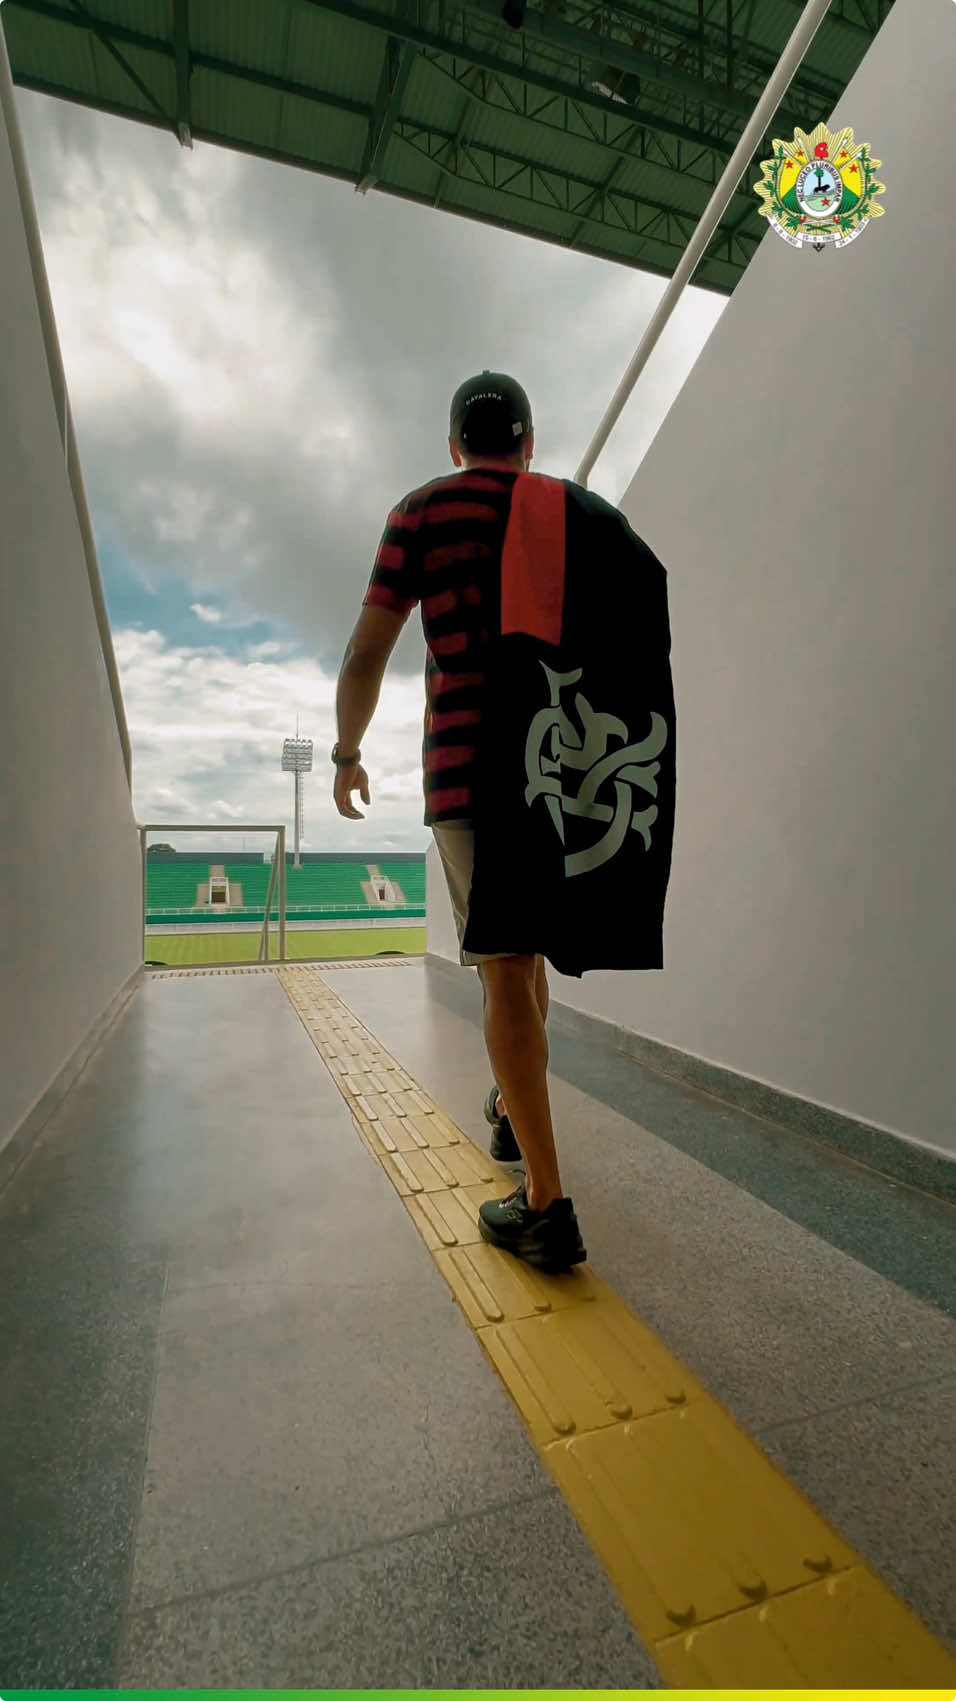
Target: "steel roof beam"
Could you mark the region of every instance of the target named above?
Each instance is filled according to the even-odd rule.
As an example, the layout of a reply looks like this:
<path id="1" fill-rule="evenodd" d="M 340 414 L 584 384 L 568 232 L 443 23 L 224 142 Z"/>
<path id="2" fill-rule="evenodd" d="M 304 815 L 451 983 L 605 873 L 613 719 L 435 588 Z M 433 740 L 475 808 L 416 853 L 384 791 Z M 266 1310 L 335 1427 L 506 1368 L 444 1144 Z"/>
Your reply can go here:
<path id="1" fill-rule="evenodd" d="M 441 58 L 425 54 L 425 61 L 463 90 L 469 99 L 484 104 L 493 112 L 503 111 L 569 139 L 600 147 L 606 151 L 651 164 L 660 169 L 683 175 L 705 157 L 711 161 L 705 174 L 694 171 L 696 177 L 714 187 L 719 177 L 719 167 L 730 155 L 733 143 L 704 136 L 680 126 L 660 126 L 655 118 L 627 116 L 628 108 L 616 105 L 612 115 L 617 129 L 612 135 L 608 114 L 602 114 L 603 124 L 597 128 L 588 109 L 568 95 L 550 97 L 530 110 L 527 86 L 521 85 L 522 100 L 517 102 L 501 77 L 468 67 L 461 73 L 453 64 L 450 70 Z M 699 151 L 690 164 L 681 158 L 680 142 L 689 142 Z M 670 141 L 672 130 L 678 130 L 676 158 L 665 148 L 665 138 Z M 564 122 L 546 115 L 557 105 L 564 109 Z M 467 79 L 481 77 L 481 93 Z M 572 113 L 582 128 L 574 129 L 568 121 Z M 636 151 L 630 146 L 634 137 L 638 138 Z"/>
<path id="2" fill-rule="evenodd" d="M 868 24 L 860 23 L 847 16 L 845 8 L 846 0 L 836 0 L 837 9 L 828 13 L 827 22 L 828 27 L 835 26 L 844 31 L 853 32 L 856 36 L 865 35 L 871 40 L 875 30 Z M 884 19 L 884 0 L 876 0 L 875 7 L 878 14 L 877 29 L 882 26 Z M 795 8 L 799 8 L 803 0 L 785 0 L 785 2 Z M 858 14 L 865 17 L 862 7 L 856 0 Z"/>
<path id="3" fill-rule="evenodd" d="M 660 0 L 654 0 L 653 10 L 647 3 L 642 5 L 633 0 L 604 0 L 604 9 L 609 13 L 626 20 L 664 28 L 669 34 L 684 35 L 688 46 L 696 48 L 699 37 L 696 25 L 691 24 L 689 12 L 660 4 Z M 858 48 L 860 35 L 872 39 L 873 29 L 846 16 L 842 9 L 845 0 L 835 0 L 825 20 L 826 29 L 842 36 L 848 44 L 853 37 L 852 46 Z M 705 27 L 712 30 L 715 40 L 723 34 L 721 27 L 715 20 L 705 18 Z M 769 56 L 771 67 L 777 63 L 774 50 L 755 43 L 758 52 Z M 873 0 L 880 10 L 879 27 L 883 20 L 882 13 L 888 4 L 888 0 Z M 751 9 L 743 37 L 748 37 L 756 0 L 752 0 Z M 783 0 L 796 10 L 802 6 L 804 0 Z"/>
<path id="4" fill-rule="evenodd" d="M 608 65 L 673 90 L 698 106 L 711 105 L 743 117 L 750 117 L 752 102 L 746 97 L 720 85 L 688 75 L 651 54 L 639 51 L 608 34 L 597 35 L 549 14 L 545 15 L 528 7 L 519 34 L 557 45 L 585 60 Z M 465 9 L 501 20 L 500 0 L 464 0 Z"/>
<path id="5" fill-rule="evenodd" d="M 373 120 L 376 108 L 265 73 L 226 65 L 205 55 L 192 54 L 193 68 L 219 70 L 268 87 L 346 112 L 369 123 Z M 593 195 L 603 193 L 604 185 L 577 172 L 570 174 L 515 152 L 481 144 L 478 151 L 503 160 L 521 170 L 527 170 L 579 186 Z M 432 124 L 422 123 L 409 116 L 397 121 L 397 126 L 405 141 L 411 141 L 408 131 L 417 136 L 430 136 L 439 143 L 439 151 L 460 149 L 464 114 L 455 134 Z M 646 196 L 622 193 L 622 200 L 641 205 L 657 214 L 670 214 L 676 217 L 695 218 L 696 212 L 671 206 Z M 175 50 L 167 43 L 141 36 L 136 44 L 172 56 Z M 30 0 L 25 9 L 49 11 L 58 10 L 44 0 Z M 164 124 L 172 129 L 171 118 L 154 102 Z M 728 224 L 723 229 L 724 236 L 741 235 Z M 590 223 L 601 223 L 581 211 L 576 215 Z M 18 79 L 25 84 L 38 86 L 36 79 Z M 6 0 L 6 4 L 24 5 L 24 0 Z M 91 97 L 85 104 L 96 105 L 95 98 Z M 443 173 L 455 175 L 447 165 Z M 348 181 L 355 181 L 351 173 L 346 175 Z M 48 92 L 65 93 L 51 87 Z"/>
<path id="6" fill-rule="evenodd" d="M 602 36 L 599 42 L 587 32 L 528 11 L 519 36 L 537 35 L 547 44 L 563 47 L 589 64 L 609 63 L 681 93 L 685 98 L 748 118 L 753 104 L 745 95 L 737 95 L 720 86 L 684 76 L 649 55 L 642 54 Z M 536 68 L 525 63 L 496 57 L 464 40 L 464 10 L 461 35 L 442 35 L 382 9 L 361 4 L 359 0 L 296 0 L 296 4 L 341 15 L 367 26 L 455 57 L 468 58 L 475 64 L 504 75 L 531 82 L 540 80 Z M 468 10 L 500 20 L 501 0 L 468 0 Z M 562 91 L 581 100 L 588 83 L 582 81 L 580 87 L 564 85 Z M 805 114 L 796 113 L 792 123 L 805 123 Z M 776 123 L 789 116 L 778 110 Z M 528 20 L 534 20 L 529 32 Z"/>
<path id="7" fill-rule="evenodd" d="M 450 132 L 432 123 L 420 123 L 409 117 L 398 120 L 397 132 L 404 140 L 445 171 L 451 170 L 449 166 L 442 167 L 440 156 L 455 150 L 468 157 L 476 174 L 474 178 L 461 178 L 462 182 L 478 182 L 494 191 L 516 194 L 509 186 L 523 171 L 538 179 L 548 194 L 550 204 L 570 217 L 619 231 L 623 228 L 636 235 L 647 235 L 640 228 L 640 211 L 645 210 L 656 218 L 664 217 L 689 221 L 692 227 L 700 219 L 700 211 L 676 207 L 640 193 L 618 189 L 613 190 L 614 201 L 633 207 L 634 221 L 630 226 L 616 207 L 621 223 L 614 225 L 594 218 L 586 209 L 599 197 L 609 195 L 606 185 L 580 173 L 561 170 L 507 148 L 484 142 L 462 142 L 460 124 L 457 132 Z M 757 245 L 764 234 L 763 229 L 751 235 L 722 222 L 713 232 L 713 241 L 747 241 Z M 546 181 L 550 178 L 562 184 L 569 190 L 563 204 Z M 497 161 L 512 169 L 511 178 L 502 183 L 497 168 Z M 577 203 L 573 205 L 571 191 L 579 190 Z M 483 169 L 479 159 L 485 159 L 489 164 Z M 534 201 L 534 196 L 522 195 L 522 199 Z"/>
<path id="8" fill-rule="evenodd" d="M 620 119 L 625 115 L 626 104 L 595 92 L 585 85 L 565 81 L 534 68 L 499 59 L 472 47 L 464 47 L 423 31 L 417 31 L 431 51 L 445 58 L 466 60 L 470 66 L 489 71 L 500 80 L 511 78 L 586 108 Z M 214 71 L 308 98 L 308 87 L 210 55 L 192 52 L 191 66 Z M 647 128 L 696 143 L 728 159 L 733 147 L 724 138 L 676 121 L 666 116 L 652 113 L 640 120 Z M 87 28 L 86 22 L 52 0 L 4 0 L 6 8 L 48 17 L 69 27 Z M 109 23 L 108 39 L 171 58 L 175 51 L 165 39 L 153 37 L 118 24 Z M 351 19 L 355 8 L 328 7 Z M 382 21 L 374 25 L 387 34 L 390 27 L 382 14 Z M 104 25 L 97 32 L 105 43 L 108 28 Z M 168 122 L 168 117 L 154 101 L 150 102 Z M 351 111 L 353 103 L 345 102 L 342 109 Z M 392 35 L 402 36 L 402 31 L 393 27 Z"/>
<path id="9" fill-rule="evenodd" d="M 418 52 L 417 46 L 408 42 L 401 43 L 391 34 L 387 39 L 385 56 L 377 98 L 370 124 L 369 137 L 356 189 L 357 193 L 365 194 L 378 180 L 404 96 L 413 64 Z"/>
<path id="10" fill-rule="evenodd" d="M 69 0 L 74 9 L 73 13 L 62 13 L 62 21 L 92 31 L 153 108 L 168 122 L 170 116 L 116 47 L 103 21 L 88 13 L 79 0 Z"/>
<path id="11" fill-rule="evenodd" d="M 393 51 L 389 73 L 383 75 L 375 108 L 268 73 L 228 63 L 213 56 L 197 53 L 191 55 L 191 68 L 208 70 L 347 112 L 368 122 L 376 140 L 367 154 L 357 183 L 360 189 L 369 177 L 376 178 L 401 108 L 401 100 L 415 55 L 410 43 L 407 51 L 399 58 L 397 70 Z M 49 16 L 79 28 L 91 28 L 110 50 L 114 51 L 110 36 L 140 49 L 176 59 L 180 85 L 180 110 L 175 123 L 130 69 L 130 76 L 171 129 L 182 124 L 182 81 L 185 68 L 187 94 L 189 59 L 183 68 L 183 50 L 179 41 L 176 45 L 115 25 L 106 26 L 85 13 L 78 0 L 72 0 L 75 9 L 72 13 L 50 0 L 5 0 L 10 7 Z M 618 102 L 588 98 L 584 91 L 556 83 L 557 97 L 582 107 L 595 105 L 631 127 L 631 134 L 644 130 L 675 128 L 699 145 L 727 158 L 731 150 L 731 144 L 652 116 L 634 119 L 627 116 L 627 108 Z M 620 154 L 609 176 L 599 183 L 574 174 L 574 182 L 585 183 L 592 193 L 587 213 L 582 210 L 571 243 L 578 241 L 585 223 L 600 222 L 590 217 L 593 206 L 608 193 L 626 160 Z M 536 76 L 535 72 L 507 61 L 492 64 L 495 78 L 507 77 L 518 82 L 531 82 Z M 737 236 L 753 210 L 745 205 L 738 219 L 724 221 L 723 231 L 729 241 Z M 565 175 L 536 161 L 522 159 L 523 166 L 556 178 Z M 357 9 L 350 0 L 333 0 L 327 9 L 352 15 Z M 443 44 L 440 50 L 443 56 L 453 52 L 459 57 L 469 58 L 472 50 Z M 619 150 L 620 143 L 592 136 L 596 144 Z M 656 207 L 660 212 L 683 211 L 644 199 L 645 205 Z M 176 22 L 185 10 L 186 0 L 177 0 Z M 375 14 L 381 18 L 380 29 L 387 29 L 385 14 Z M 400 33 L 405 28 L 405 20 L 394 20 Z M 443 169 L 436 196 L 441 193 L 441 183 L 449 168 Z M 675 170 L 674 165 L 660 164 L 658 170 Z M 413 129 L 421 129 L 413 118 L 408 120 Z M 470 98 L 483 98 L 474 90 Z M 428 126 L 434 136 L 438 134 L 434 126 Z M 313 5 L 317 0 L 304 0 Z M 574 131 L 563 132 L 573 137 Z"/>
<path id="12" fill-rule="evenodd" d="M 269 73 L 222 60 L 215 56 L 193 51 L 190 55 L 190 68 L 214 72 L 278 92 L 314 101 L 368 121 L 375 110 L 368 105 Z M 49 17 L 68 26 L 89 27 L 84 20 L 49 0 L 4 0 L 4 8 L 10 12 L 17 10 Z M 112 24 L 109 28 L 109 38 L 168 59 L 175 58 L 175 48 L 168 41 Z M 167 127 L 174 127 L 172 118 L 132 73 L 133 78 Z M 64 98 L 77 100 L 80 104 L 95 105 L 97 99 L 57 88 L 56 92 Z M 95 31 L 106 47 L 110 45 L 105 26 Z M 37 79 L 18 77 L 14 80 L 26 86 Z M 115 110 L 104 101 L 103 110 Z"/>
<path id="13" fill-rule="evenodd" d="M 174 34 L 177 74 L 177 132 L 181 145 L 192 148 L 190 94 L 189 31 L 188 0 L 174 0 Z"/>
<path id="14" fill-rule="evenodd" d="M 457 167 L 458 151 L 465 139 L 465 127 L 474 109 L 475 101 L 475 95 L 469 91 L 466 98 L 452 142 L 453 153 Z M 437 209 L 446 176 L 452 175 L 450 166 L 443 166 L 440 171 L 434 194 L 433 207 Z"/>
<path id="15" fill-rule="evenodd" d="M 376 110 L 369 105 L 271 73 L 232 63 L 208 54 L 193 52 L 190 56 L 191 69 L 208 71 L 333 108 L 371 123 Z M 596 97 L 591 100 L 558 84 L 552 92 L 556 98 L 581 107 L 597 106 L 601 111 L 633 129 L 642 128 L 653 132 L 659 126 L 656 116 L 638 120 L 627 117 L 626 109 L 618 103 Z M 165 40 L 148 36 L 119 25 L 110 25 L 111 35 L 123 43 L 168 59 L 175 57 L 175 49 Z M 84 21 L 51 0 L 4 0 L 7 7 L 40 14 L 79 28 L 86 28 Z M 661 120 L 662 128 L 707 150 L 728 158 L 733 146 L 730 142 Z M 619 143 L 591 133 L 583 138 L 561 126 L 547 125 L 574 139 L 584 139 L 603 147 L 617 150 Z M 486 103 L 494 110 L 486 85 L 483 92 L 468 88 L 461 78 L 448 71 L 470 99 Z M 492 73 L 499 82 L 501 73 L 520 80 L 520 69 L 503 65 Z M 171 125 L 171 117 L 153 99 L 152 104 L 166 125 Z M 671 166 L 661 162 L 659 169 L 674 170 Z M 524 115 L 530 123 L 536 122 L 532 116 Z"/>
<path id="16" fill-rule="evenodd" d="M 605 0 L 601 11 L 633 36 L 631 46 L 641 50 L 647 39 L 642 35 L 636 43 L 632 31 L 633 24 L 643 24 L 652 29 L 661 30 L 679 42 L 678 54 L 696 59 L 702 46 L 711 54 L 726 59 L 728 36 L 726 24 L 722 27 L 713 19 L 704 19 L 702 32 L 695 26 L 688 27 L 688 14 L 682 12 L 678 17 L 664 17 L 659 10 L 652 12 L 645 6 L 626 4 L 621 0 Z M 756 79 L 766 80 L 776 67 L 778 56 L 774 50 L 749 40 L 756 0 L 749 0 L 750 8 L 743 31 L 733 31 L 733 49 L 738 61 L 742 49 L 746 54 L 746 66 Z M 804 65 L 799 69 L 801 93 L 812 94 L 832 109 L 843 87 L 839 81 L 819 74 Z M 707 84 L 700 70 L 697 80 L 716 90 L 723 86 L 715 82 Z M 748 0 L 737 0 L 738 8 L 746 5 Z M 680 64 L 672 68 L 681 75 Z M 640 75 L 636 70 L 622 74 Z M 573 0 L 579 7 L 584 0 Z M 658 57 L 657 63 L 668 63 Z"/>
<path id="17" fill-rule="evenodd" d="M 237 138 L 224 139 L 222 134 L 193 125 L 193 138 L 218 147 L 226 146 L 247 156 L 309 171 L 354 185 L 356 173 L 304 156 Z M 152 112 L 140 112 L 91 94 L 86 95 L 39 78 L 18 74 L 13 78 L 17 86 L 80 105 L 97 112 L 106 112 L 125 120 L 134 120 L 164 131 L 170 128 L 168 116 L 155 117 Z M 461 205 L 454 208 L 458 214 L 488 227 L 563 246 L 563 240 L 547 231 Z M 672 274 L 670 269 L 646 259 L 638 261 L 625 255 L 609 253 L 606 248 L 582 246 L 579 250 L 605 262 L 611 262 L 668 279 Z M 431 196 L 414 189 L 381 181 L 380 192 L 427 207 L 431 205 Z M 719 283 L 709 277 L 705 274 L 695 280 L 695 286 L 726 297 L 731 294 L 736 280 Z M 358 105 L 330 95 L 329 101 L 350 110 Z M 368 120 L 371 108 L 358 108 L 358 115 Z M 706 258 L 724 265 L 723 257 L 715 254 Z"/>
<path id="18" fill-rule="evenodd" d="M 471 45 L 446 40 L 416 26 L 368 10 L 349 0 L 297 0 L 297 4 L 325 4 L 325 9 L 388 33 L 398 38 L 410 40 L 446 58 L 465 60 L 472 66 L 491 72 L 500 81 L 512 79 L 584 108 L 596 110 L 620 120 L 626 117 L 648 130 L 696 143 L 726 160 L 733 150 L 734 138 L 727 139 L 657 113 L 637 114 L 626 103 L 601 95 L 586 85 L 563 80 L 537 68 L 498 58 Z M 309 99 L 309 87 L 211 55 L 194 52 L 189 56 L 192 68 L 213 71 Z M 95 28 L 103 43 L 118 42 L 171 58 L 175 50 L 167 41 L 112 23 Z M 69 27 L 93 27 L 52 0 L 5 0 L 5 8 L 48 17 Z M 794 116 L 780 109 L 774 122 L 792 125 L 807 122 L 806 110 Z M 356 103 L 323 95 L 324 104 L 338 104 L 342 110 L 354 111 Z M 170 121 L 157 102 L 144 90 L 152 106 Z M 138 87 L 144 87 L 129 71 Z"/>
<path id="19" fill-rule="evenodd" d="M 675 120 L 666 115 L 650 112 L 640 115 L 626 102 L 599 93 L 586 85 L 563 81 L 536 68 L 500 61 L 471 47 L 445 45 L 425 52 L 426 60 L 461 84 L 462 78 L 456 70 L 447 71 L 440 60 L 462 61 L 470 70 L 486 70 L 498 83 L 513 114 L 524 117 L 530 122 L 536 121 L 536 115 L 520 111 L 506 89 L 506 81 L 510 80 L 540 91 L 577 108 L 600 112 L 607 117 L 638 124 L 642 128 L 690 142 L 712 151 L 724 159 L 731 157 L 733 142 L 715 134 Z M 575 133 L 562 126 L 550 126 L 574 138 Z M 487 96 L 477 97 L 493 108 L 496 104 Z M 585 140 L 601 140 L 592 133 Z"/>
<path id="20" fill-rule="evenodd" d="M 571 235 L 566 243 L 569 249 L 573 248 L 583 233 L 586 225 L 599 201 L 603 206 L 606 195 L 613 188 L 617 177 L 623 168 L 625 161 L 622 156 L 615 163 L 600 189 L 594 191 Z"/>

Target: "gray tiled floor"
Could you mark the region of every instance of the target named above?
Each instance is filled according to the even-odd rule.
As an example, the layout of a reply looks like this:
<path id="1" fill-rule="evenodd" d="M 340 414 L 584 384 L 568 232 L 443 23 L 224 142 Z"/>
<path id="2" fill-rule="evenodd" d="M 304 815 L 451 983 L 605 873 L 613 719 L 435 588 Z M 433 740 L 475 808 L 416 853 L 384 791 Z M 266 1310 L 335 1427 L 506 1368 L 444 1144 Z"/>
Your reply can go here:
<path id="1" fill-rule="evenodd" d="M 522 1423 L 386 1177 L 359 1141 L 340 1095 L 274 975 L 152 979 L 138 991 L 0 1198 L 0 1498 L 15 1514 L 0 1524 L 0 1677 L 5 1687 L 340 1686 L 473 1686 L 519 1681 L 530 1687 L 653 1685 L 654 1671 L 606 1578 L 526 1436 Z"/>
<path id="2" fill-rule="evenodd" d="M 956 1444 L 956 1374 L 941 1380 L 887 1393 L 878 1399 L 832 1409 L 812 1418 L 766 1430 L 761 1438 L 767 1451 L 812 1500 L 826 1503 L 831 1518 L 858 1550 L 880 1552 L 882 1572 L 893 1587 L 908 1597 L 927 1622 L 948 1630 L 953 1641 L 956 1556 L 956 1498 L 952 1490 Z"/>
<path id="3" fill-rule="evenodd" d="M 594 1610 L 607 1588 L 594 1555 L 554 1490 L 514 1498 L 483 1512 L 460 1516 L 319 1564 L 276 1570 L 222 1592 L 201 1594 L 136 1615 L 131 1621 L 119 1679 L 121 1687 L 144 1687 L 161 1679 L 168 1687 L 439 1688 L 542 1688 L 552 1673 L 563 1688 L 650 1688 L 660 1683 L 622 1611 Z"/>
<path id="4" fill-rule="evenodd" d="M 655 1669 L 387 1178 L 359 1141 L 338 1091 L 273 975 L 152 978 L 134 997 L 0 1199 L 0 1489 L 14 1515 L 0 1526 L 0 1680 L 9 1687 L 652 1687 Z M 552 1089 L 566 1189 L 575 1196 L 593 1266 L 648 1320 L 939 1633 L 953 1638 L 950 1421 L 956 1325 L 943 1313 L 699 1159 L 719 1121 L 744 1155 L 762 1135 L 754 1123 L 658 1077 L 564 1039 L 554 1022 Z M 487 1138 L 480 1107 L 489 1087 L 476 976 L 457 988 L 420 965 L 381 972 L 327 971 L 327 982 L 478 1142 Z M 829 1193 L 856 1198 L 845 1162 L 802 1152 L 801 1210 Z M 897 1202 L 874 1194 L 871 1176 L 857 1195 L 889 1237 Z M 946 1219 L 926 1204 L 926 1242 L 940 1258 Z M 918 1197 L 901 1202 L 909 1233 L 923 1221 Z M 599 1072 L 602 1096 L 573 1083 Z"/>
<path id="5" fill-rule="evenodd" d="M 265 1283 L 186 1290 L 164 1311 L 144 1504 L 139 1528 L 132 1609 L 385 1542 L 444 1519 L 474 1514 L 488 1501 L 502 1503 L 544 1491 L 550 1479 L 526 1442 L 506 1394 L 486 1368 L 479 1344 L 455 1313 L 450 1294 L 382 1172 L 388 1195 L 370 1216 L 368 1232 L 391 1238 L 396 1268 L 388 1285 L 330 1279 L 300 1285 L 289 1273 Z M 364 1238 L 354 1220 L 352 1264 Z M 405 1222 L 385 1222 L 398 1209 Z"/>

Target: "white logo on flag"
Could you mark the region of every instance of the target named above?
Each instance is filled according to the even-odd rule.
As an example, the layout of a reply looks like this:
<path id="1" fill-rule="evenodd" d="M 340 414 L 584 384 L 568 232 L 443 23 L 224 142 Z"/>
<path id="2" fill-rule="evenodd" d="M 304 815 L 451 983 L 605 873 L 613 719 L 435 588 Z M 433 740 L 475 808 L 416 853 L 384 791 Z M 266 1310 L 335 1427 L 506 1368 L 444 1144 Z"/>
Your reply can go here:
<path id="1" fill-rule="evenodd" d="M 566 877 L 592 870 L 610 860 L 623 845 L 629 827 L 641 835 L 646 848 L 650 848 L 650 828 L 660 813 L 656 803 L 641 811 L 635 810 L 632 787 L 636 785 L 655 798 L 657 794 L 658 757 L 667 742 L 667 722 L 663 716 L 652 710 L 650 734 L 640 743 L 629 743 L 629 729 L 615 716 L 595 712 L 581 692 L 575 694 L 574 704 L 584 729 L 583 738 L 560 705 L 560 690 L 581 680 L 582 668 L 561 674 L 542 663 L 550 687 L 550 706 L 537 711 L 529 726 L 525 754 L 528 782 L 524 797 L 527 804 L 543 793 L 562 845 L 565 841 L 565 814 L 608 823 L 607 831 L 590 846 L 564 857 Z M 561 791 L 560 769 L 576 768 L 586 771 L 576 795 L 566 795 Z M 598 801 L 599 789 L 613 786 L 614 803 Z M 608 751 L 608 740 L 612 735 L 623 739 L 623 745 Z M 550 757 L 544 754 L 545 741 L 551 733 Z"/>

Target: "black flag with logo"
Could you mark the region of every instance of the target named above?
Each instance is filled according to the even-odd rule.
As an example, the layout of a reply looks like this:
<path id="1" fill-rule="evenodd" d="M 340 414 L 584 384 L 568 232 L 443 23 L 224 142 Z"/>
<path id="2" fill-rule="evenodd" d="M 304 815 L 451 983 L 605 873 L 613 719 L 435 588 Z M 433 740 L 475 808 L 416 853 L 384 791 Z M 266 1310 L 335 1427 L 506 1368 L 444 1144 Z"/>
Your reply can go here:
<path id="1" fill-rule="evenodd" d="M 577 978 L 590 969 L 663 969 L 663 917 L 671 862 L 676 800 L 676 717 L 670 663 L 670 636 L 665 569 L 616 508 L 572 482 L 526 473 L 516 479 L 501 562 L 499 619 L 489 645 L 486 694 L 479 731 L 474 802 L 474 866 L 463 948 L 465 952 L 541 954 L 561 973 Z"/>

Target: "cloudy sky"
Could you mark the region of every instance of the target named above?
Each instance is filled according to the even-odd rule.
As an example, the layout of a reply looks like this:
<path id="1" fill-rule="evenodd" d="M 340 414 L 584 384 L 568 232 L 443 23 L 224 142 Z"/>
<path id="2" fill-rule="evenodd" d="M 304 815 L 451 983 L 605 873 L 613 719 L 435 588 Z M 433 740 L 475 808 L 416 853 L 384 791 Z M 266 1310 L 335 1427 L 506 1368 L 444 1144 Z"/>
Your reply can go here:
<path id="1" fill-rule="evenodd" d="M 280 772 L 281 741 L 297 732 L 314 740 L 314 770 L 305 783 L 305 850 L 425 850 L 420 750 L 425 646 L 417 609 L 395 648 L 362 752 L 373 800 L 361 822 L 340 818 L 331 799 L 335 685 L 389 508 L 413 487 L 452 470 L 446 443 L 449 398 L 463 378 L 486 367 L 513 372 L 529 393 L 536 421 L 536 470 L 572 478 L 666 285 L 665 281 L 400 200 L 199 142 L 188 151 L 171 135 L 18 88 L 16 92 L 133 749 L 135 818 L 209 823 L 285 819 L 292 846 L 292 779 Z M 617 503 L 724 307 L 724 298 L 691 287 L 685 292 L 588 483 Z M 203 848 L 239 850 L 242 838 L 210 832 Z M 196 849 L 196 837 L 165 835 L 180 849 Z"/>

